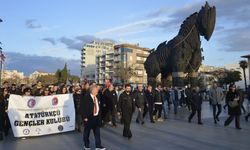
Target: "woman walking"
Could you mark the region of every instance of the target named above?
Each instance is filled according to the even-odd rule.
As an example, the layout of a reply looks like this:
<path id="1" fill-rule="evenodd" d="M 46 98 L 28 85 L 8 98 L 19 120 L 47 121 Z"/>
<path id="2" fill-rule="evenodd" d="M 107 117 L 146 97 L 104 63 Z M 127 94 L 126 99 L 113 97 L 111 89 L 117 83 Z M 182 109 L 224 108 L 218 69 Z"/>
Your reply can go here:
<path id="1" fill-rule="evenodd" d="M 227 120 L 225 121 L 224 126 L 228 126 L 233 120 L 235 117 L 235 125 L 236 129 L 241 129 L 240 124 L 241 107 L 240 97 L 238 96 L 240 96 L 238 92 L 236 90 L 236 86 L 233 84 L 232 83 L 229 87 L 229 90 L 226 96 L 226 101 L 228 104 L 228 112 L 229 116 Z"/>

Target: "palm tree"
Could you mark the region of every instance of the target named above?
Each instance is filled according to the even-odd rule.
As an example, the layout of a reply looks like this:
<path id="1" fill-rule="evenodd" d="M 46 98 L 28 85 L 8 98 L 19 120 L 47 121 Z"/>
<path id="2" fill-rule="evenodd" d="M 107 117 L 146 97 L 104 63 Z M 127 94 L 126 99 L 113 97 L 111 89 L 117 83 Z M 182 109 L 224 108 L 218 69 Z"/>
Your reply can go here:
<path id="1" fill-rule="evenodd" d="M 244 78 L 245 86 L 245 90 L 247 90 L 246 76 L 246 75 L 245 71 L 248 66 L 247 61 L 243 60 L 239 62 L 239 64 L 243 71 Z"/>

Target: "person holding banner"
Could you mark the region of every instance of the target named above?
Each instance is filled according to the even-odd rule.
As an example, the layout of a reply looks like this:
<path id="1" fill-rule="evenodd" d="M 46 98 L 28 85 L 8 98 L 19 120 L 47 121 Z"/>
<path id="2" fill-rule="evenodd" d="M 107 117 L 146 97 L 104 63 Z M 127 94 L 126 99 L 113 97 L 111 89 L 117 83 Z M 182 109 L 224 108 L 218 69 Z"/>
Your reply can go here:
<path id="1" fill-rule="evenodd" d="M 74 104 L 76 117 L 76 130 L 79 132 L 81 132 L 81 128 L 82 122 L 81 114 L 79 113 L 80 107 L 79 109 L 80 105 L 80 102 L 82 98 L 81 93 L 81 89 L 77 87 L 75 90 L 75 93 L 73 95 Z"/>
<path id="2" fill-rule="evenodd" d="M 7 88 L 3 88 L 0 95 L 0 140 L 3 140 L 3 131 L 6 137 L 7 136 L 8 136 L 10 126 L 10 122 L 7 114 L 8 103 L 9 95 L 9 89 Z"/>
<path id="3" fill-rule="evenodd" d="M 100 106 L 100 102 L 98 98 L 97 99 L 98 91 L 97 86 L 95 85 L 91 85 L 89 91 L 90 89 L 90 93 L 88 93 L 84 96 L 83 100 L 80 101 L 80 107 L 81 113 L 83 117 L 84 121 L 84 133 L 83 131 L 84 149 L 86 150 L 90 150 L 90 145 L 89 147 L 90 141 L 89 142 L 90 131 L 93 130 L 95 139 L 96 149 L 97 150 L 103 150 L 107 149 L 105 148 L 101 145 L 100 131 L 101 123 Z"/>
<path id="4" fill-rule="evenodd" d="M 5 116 L 4 118 L 5 114 L 5 104 L 4 99 L 1 93 L 0 102 L 0 141 L 4 140 L 3 139 L 4 125 L 5 119 L 4 121 Z"/>

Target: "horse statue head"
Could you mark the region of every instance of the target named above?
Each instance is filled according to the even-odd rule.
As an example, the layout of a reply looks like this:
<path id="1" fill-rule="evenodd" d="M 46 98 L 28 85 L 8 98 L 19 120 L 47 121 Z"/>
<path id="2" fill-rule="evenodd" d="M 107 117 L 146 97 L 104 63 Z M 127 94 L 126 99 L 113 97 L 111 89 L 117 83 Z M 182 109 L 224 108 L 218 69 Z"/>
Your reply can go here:
<path id="1" fill-rule="evenodd" d="M 201 36 L 205 36 L 203 37 L 208 41 L 210 38 L 214 30 L 216 19 L 216 10 L 215 6 L 210 7 L 207 1 L 206 4 L 203 6 L 202 7 L 198 14 L 197 23 L 199 31 Z"/>

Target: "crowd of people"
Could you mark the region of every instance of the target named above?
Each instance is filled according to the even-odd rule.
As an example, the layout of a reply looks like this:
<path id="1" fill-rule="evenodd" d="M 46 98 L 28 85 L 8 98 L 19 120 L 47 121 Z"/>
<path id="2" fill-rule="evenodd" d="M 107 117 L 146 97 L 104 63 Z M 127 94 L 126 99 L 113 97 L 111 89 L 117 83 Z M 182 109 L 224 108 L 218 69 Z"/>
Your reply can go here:
<path id="1" fill-rule="evenodd" d="M 3 140 L 4 135 L 7 136 L 10 128 L 10 124 L 7 113 L 8 103 L 8 98 L 10 94 L 15 94 L 29 96 L 45 96 L 57 94 L 65 94 L 72 93 L 74 101 L 76 117 L 76 130 L 82 133 L 83 126 L 84 124 L 84 145 L 85 149 L 89 149 L 89 138 L 90 130 L 93 130 L 96 138 L 96 147 L 100 149 L 106 149 L 101 145 L 100 132 L 100 127 L 104 127 L 109 125 L 115 128 L 118 122 L 124 125 L 123 136 L 129 139 L 133 138 L 130 126 L 133 114 L 137 109 L 137 113 L 135 122 L 142 125 L 146 122 L 146 117 L 152 123 L 161 122 L 167 119 L 172 109 L 174 114 L 178 114 L 178 108 L 183 107 L 189 110 L 190 114 L 187 119 L 190 123 L 197 112 L 198 124 L 203 125 L 201 114 L 202 108 L 202 103 L 204 100 L 204 93 L 207 93 L 211 105 L 213 110 L 213 114 L 214 123 L 217 124 L 220 120 L 220 116 L 222 109 L 222 104 L 226 103 L 223 108 L 228 108 L 228 112 L 229 116 L 223 125 L 228 126 L 235 117 L 235 126 L 237 129 L 241 129 L 240 122 L 240 116 L 242 111 L 246 114 L 246 110 L 243 105 L 245 93 L 233 84 L 229 85 L 229 90 L 225 92 L 216 81 L 208 92 L 201 91 L 198 86 L 192 87 L 188 84 L 185 88 L 168 87 L 158 84 L 155 88 L 150 85 L 145 87 L 143 84 L 139 84 L 134 89 L 130 84 L 122 85 L 114 85 L 109 81 L 103 86 L 93 83 L 85 82 L 81 84 L 69 85 L 64 84 L 56 85 L 44 85 L 39 80 L 37 83 L 30 87 L 23 85 L 18 86 L 14 84 L 9 85 L 8 81 L 3 83 L 0 93 L 0 140 Z M 248 100 L 250 101 L 250 87 L 249 87 L 246 95 Z M 245 120 L 248 121 L 250 113 L 245 116 Z"/>

